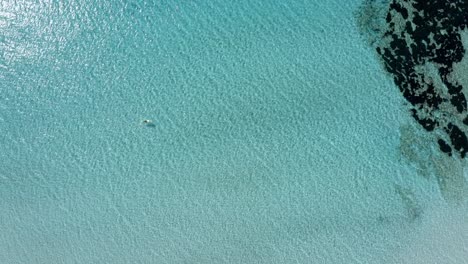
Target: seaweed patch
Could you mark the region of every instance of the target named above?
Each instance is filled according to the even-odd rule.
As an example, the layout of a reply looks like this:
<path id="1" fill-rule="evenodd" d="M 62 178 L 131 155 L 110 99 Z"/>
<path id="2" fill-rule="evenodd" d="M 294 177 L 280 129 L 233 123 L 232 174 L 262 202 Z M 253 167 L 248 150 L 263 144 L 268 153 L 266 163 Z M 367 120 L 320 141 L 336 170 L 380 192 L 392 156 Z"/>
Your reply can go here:
<path id="1" fill-rule="evenodd" d="M 440 150 L 448 156 L 456 155 L 464 159 L 468 152 L 467 123 L 468 125 L 467 100 L 465 94 L 467 84 L 459 81 L 454 74 L 454 69 L 464 58 L 466 51 L 462 41 L 462 35 L 468 27 L 468 1 L 410 0 L 392 0 L 390 1 L 367 1 L 359 17 L 359 25 L 372 33 L 367 33 L 371 42 L 384 65 L 385 70 L 392 76 L 402 95 L 411 106 L 410 114 L 417 123 L 428 132 L 437 131 L 437 142 Z M 384 17 L 381 10 L 385 12 Z"/>
<path id="2" fill-rule="evenodd" d="M 403 156 L 414 165 L 420 175 L 427 177 L 435 175 L 442 195 L 448 200 L 462 201 L 468 192 L 468 187 L 464 174 L 468 152 L 468 108 L 467 104 L 468 70 L 468 0 L 365 0 L 356 16 L 359 29 L 375 52 L 386 71 L 392 79 L 405 99 L 414 123 L 400 127 L 401 140 L 400 150 Z"/>

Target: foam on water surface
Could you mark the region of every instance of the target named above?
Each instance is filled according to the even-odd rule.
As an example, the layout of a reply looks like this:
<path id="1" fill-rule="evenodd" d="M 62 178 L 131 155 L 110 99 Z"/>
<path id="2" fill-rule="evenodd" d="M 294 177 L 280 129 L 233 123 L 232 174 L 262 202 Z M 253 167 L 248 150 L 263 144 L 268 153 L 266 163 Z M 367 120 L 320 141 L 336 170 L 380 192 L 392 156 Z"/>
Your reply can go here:
<path id="1" fill-rule="evenodd" d="M 127 2 L 73 1 L 68 3 L 49 1 L 27 2 L 4 1 L 0 6 L 0 87 L 1 91 L 0 110 L 0 209 L 0 263 L 373 263 L 391 263 L 414 258 L 411 250 L 422 234 L 432 234 L 432 222 L 449 224 L 438 211 L 448 210 L 464 219 L 457 206 L 445 208 L 464 195 L 456 192 L 455 199 L 444 199 L 454 192 L 431 177 L 433 170 L 448 168 L 463 172 L 463 166 L 444 162 L 444 155 L 432 154 L 441 165 L 425 160 L 424 153 L 439 153 L 424 147 L 430 139 L 411 118 L 398 89 L 380 65 L 379 59 L 363 40 L 355 16 L 362 6 L 360 1 L 294 1 L 287 3 L 276 1 L 218 1 L 164 2 L 142 1 Z M 460 236 L 455 245 L 462 246 L 467 237 Z M 152 127 L 141 124 L 144 119 L 152 119 Z M 420 143 L 416 145 L 404 144 L 405 140 Z"/>

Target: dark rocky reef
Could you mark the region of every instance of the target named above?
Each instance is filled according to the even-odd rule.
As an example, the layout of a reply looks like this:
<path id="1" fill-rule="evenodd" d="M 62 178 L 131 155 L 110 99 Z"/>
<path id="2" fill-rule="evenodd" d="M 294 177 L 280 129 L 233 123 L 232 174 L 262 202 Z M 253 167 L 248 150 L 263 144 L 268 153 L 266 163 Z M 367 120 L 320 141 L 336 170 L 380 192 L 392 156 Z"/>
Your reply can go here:
<path id="1" fill-rule="evenodd" d="M 406 101 L 409 113 L 414 121 L 400 126 L 400 147 L 401 157 L 412 164 L 418 174 L 428 179 L 434 176 L 444 199 L 460 204 L 468 198 L 468 184 L 465 173 L 468 162 L 465 158 L 468 153 L 468 109 L 467 105 L 468 87 L 468 56 L 466 49 L 468 45 L 468 0 L 364 0 L 361 8 L 355 13 L 359 30 L 375 52 L 384 69 L 393 80 Z M 412 201 L 416 204 L 416 199 L 409 199 L 406 190 L 395 188 L 408 207 L 410 216 L 416 218 L 420 213 L 419 207 L 413 206 Z"/>
<path id="2" fill-rule="evenodd" d="M 454 66 L 462 61 L 466 51 L 462 42 L 462 32 L 468 28 L 468 0 L 401 0 L 375 1 L 367 0 L 360 17 L 358 17 L 362 32 L 362 23 L 367 23 L 371 43 L 382 61 L 385 69 L 392 77 L 404 97 L 411 107 L 410 112 L 415 121 L 428 132 L 435 132 L 436 138 L 440 151 L 451 157 L 455 155 L 463 159 L 468 154 L 468 139 L 466 133 L 468 127 L 467 100 L 465 95 L 466 87 L 453 76 Z M 386 13 L 384 17 L 379 21 L 376 14 L 371 12 L 377 10 L 383 6 Z"/>

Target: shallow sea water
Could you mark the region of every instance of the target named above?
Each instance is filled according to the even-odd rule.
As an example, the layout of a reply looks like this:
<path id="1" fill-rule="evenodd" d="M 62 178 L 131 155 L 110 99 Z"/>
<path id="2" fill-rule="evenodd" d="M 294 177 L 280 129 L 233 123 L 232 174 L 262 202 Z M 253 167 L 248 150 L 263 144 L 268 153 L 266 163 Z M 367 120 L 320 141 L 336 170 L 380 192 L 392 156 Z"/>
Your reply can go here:
<path id="1" fill-rule="evenodd" d="M 420 176 L 415 168 L 401 160 L 400 127 L 411 122 L 398 91 L 358 32 L 354 15 L 360 1 L 135 1 L 7 1 L 0 2 L 0 195 L 0 263 L 432 263 L 435 258 L 422 258 L 434 251 L 443 263 L 462 263 L 467 253 L 467 234 L 456 230 L 466 230 L 467 212 L 444 201 L 435 181 Z M 142 125 L 144 118 L 153 120 L 152 126 Z"/>

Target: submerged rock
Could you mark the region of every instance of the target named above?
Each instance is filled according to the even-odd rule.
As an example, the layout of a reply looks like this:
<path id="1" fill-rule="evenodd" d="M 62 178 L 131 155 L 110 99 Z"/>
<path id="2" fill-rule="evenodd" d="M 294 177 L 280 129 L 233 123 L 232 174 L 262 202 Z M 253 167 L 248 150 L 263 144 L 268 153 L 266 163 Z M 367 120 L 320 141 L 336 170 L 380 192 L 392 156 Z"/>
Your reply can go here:
<path id="1" fill-rule="evenodd" d="M 441 192 L 446 199 L 459 200 L 467 196 L 467 185 L 464 173 L 465 161 L 468 151 L 468 115 L 466 95 L 468 91 L 468 56 L 466 50 L 468 46 L 468 0 L 450 1 L 426 0 L 366 0 L 356 15 L 359 29 L 376 53 L 386 71 L 392 79 L 409 105 L 409 113 L 415 122 L 427 137 L 417 138 L 420 132 L 402 133 L 401 146 L 402 154 L 420 170 L 423 175 L 436 175 Z"/>

